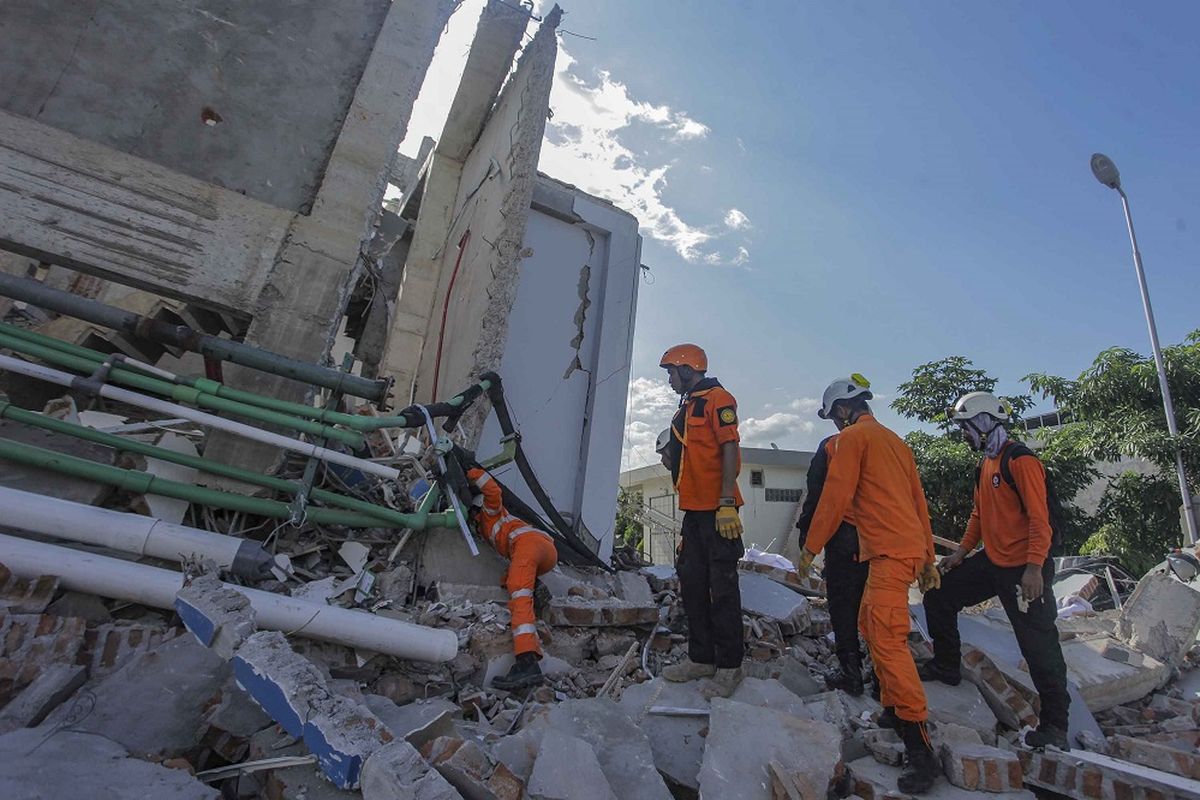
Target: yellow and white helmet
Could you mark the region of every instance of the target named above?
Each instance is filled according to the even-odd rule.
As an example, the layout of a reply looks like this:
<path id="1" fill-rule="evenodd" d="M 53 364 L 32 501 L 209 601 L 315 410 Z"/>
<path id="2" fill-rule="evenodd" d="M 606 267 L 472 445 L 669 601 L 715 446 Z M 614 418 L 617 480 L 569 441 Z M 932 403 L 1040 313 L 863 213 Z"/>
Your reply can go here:
<path id="1" fill-rule="evenodd" d="M 818 411 L 818 416 L 823 419 L 829 418 L 833 405 L 839 401 L 846 400 L 865 395 L 865 399 L 870 400 L 873 396 L 870 390 L 870 383 L 865 377 L 858 373 L 854 373 L 848 377 L 836 379 L 825 389 L 822 399 L 822 406 Z"/>
<path id="2" fill-rule="evenodd" d="M 999 422 L 1008 422 L 1013 412 L 1011 405 L 1006 401 L 1001 399 L 990 393 L 981 391 L 966 394 L 957 401 L 953 407 L 947 410 L 947 416 L 950 421 L 958 423 L 965 422 L 981 414 L 987 414 Z"/>

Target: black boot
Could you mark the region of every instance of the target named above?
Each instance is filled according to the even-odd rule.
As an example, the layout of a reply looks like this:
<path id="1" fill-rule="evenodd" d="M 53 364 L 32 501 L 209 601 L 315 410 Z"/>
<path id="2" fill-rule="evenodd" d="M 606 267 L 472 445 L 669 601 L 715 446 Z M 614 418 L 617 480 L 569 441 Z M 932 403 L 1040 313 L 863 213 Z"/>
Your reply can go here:
<path id="1" fill-rule="evenodd" d="M 961 682 L 961 671 L 958 666 L 948 667 L 941 664 L 934 658 L 918 666 L 918 675 L 923 682 L 939 681 L 951 686 L 958 686 Z"/>
<path id="2" fill-rule="evenodd" d="M 912 722 L 901 720 L 901 734 L 905 747 L 905 766 L 898 780 L 898 789 L 904 794 L 923 794 L 931 789 L 941 771 L 941 766 L 933 750 L 925 722 Z"/>
<path id="3" fill-rule="evenodd" d="M 541 684 L 544 678 L 543 674 L 538 663 L 538 654 L 531 652 L 526 652 L 517 656 L 514 664 L 506 675 L 495 677 L 492 682 L 493 687 L 508 691 L 529 687 Z"/>
<path id="4" fill-rule="evenodd" d="M 895 713 L 894 706 L 886 706 L 876 721 L 877 727 L 895 730 L 899 730 L 901 722 Z"/>
<path id="5" fill-rule="evenodd" d="M 1070 751 L 1070 747 L 1066 731 L 1051 725 L 1040 725 L 1037 729 L 1026 734 L 1024 740 L 1027 747 L 1035 749 L 1043 749 L 1047 746 L 1051 746 L 1063 751 Z"/>
<path id="6" fill-rule="evenodd" d="M 840 665 L 840 669 L 826 676 L 825 681 L 828 688 L 841 690 L 852 696 L 862 696 L 864 689 L 861 656 L 856 653 L 839 653 L 838 658 Z"/>

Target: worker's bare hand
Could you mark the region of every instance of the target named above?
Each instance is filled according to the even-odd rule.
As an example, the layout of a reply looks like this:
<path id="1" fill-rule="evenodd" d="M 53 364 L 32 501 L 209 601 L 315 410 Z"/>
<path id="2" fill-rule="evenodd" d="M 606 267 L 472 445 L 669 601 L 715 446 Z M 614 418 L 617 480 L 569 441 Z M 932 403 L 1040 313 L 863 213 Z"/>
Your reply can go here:
<path id="1" fill-rule="evenodd" d="M 1021 587 L 1022 595 L 1026 601 L 1031 602 L 1036 600 L 1042 597 L 1044 590 L 1044 583 L 1042 575 L 1042 566 L 1029 564 L 1026 567 L 1021 580 Z"/>
<path id="2" fill-rule="evenodd" d="M 942 558 L 938 565 L 938 570 L 943 574 L 961 565 L 967 555 L 965 550 L 959 549 L 952 554 Z"/>

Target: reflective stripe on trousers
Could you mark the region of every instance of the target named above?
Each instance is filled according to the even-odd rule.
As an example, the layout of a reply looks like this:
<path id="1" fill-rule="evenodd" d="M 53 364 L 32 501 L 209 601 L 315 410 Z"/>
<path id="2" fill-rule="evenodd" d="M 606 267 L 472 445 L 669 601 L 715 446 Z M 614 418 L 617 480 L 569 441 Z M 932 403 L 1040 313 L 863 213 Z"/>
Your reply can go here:
<path id="1" fill-rule="evenodd" d="M 537 536 L 518 536 L 509 538 L 510 562 L 504 585 L 510 596 L 509 606 L 515 654 L 530 652 L 541 653 L 541 646 L 537 635 L 533 596 L 534 584 L 538 576 L 551 570 L 557 564 L 557 553 L 553 542 L 547 534 Z"/>

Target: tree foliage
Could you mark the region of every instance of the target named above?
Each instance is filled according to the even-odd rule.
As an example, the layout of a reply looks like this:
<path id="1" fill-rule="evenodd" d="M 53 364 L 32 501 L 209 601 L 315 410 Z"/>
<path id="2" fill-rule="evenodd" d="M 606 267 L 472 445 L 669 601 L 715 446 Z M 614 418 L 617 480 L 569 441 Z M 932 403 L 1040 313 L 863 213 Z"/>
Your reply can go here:
<path id="1" fill-rule="evenodd" d="M 976 468 L 980 456 L 959 438 L 916 431 L 907 435 L 904 439 L 913 451 L 928 502 L 933 534 L 956 541 L 962 538 L 972 510 Z"/>
<path id="2" fill-rule="evenodd" d="M 1095 518 L 1099 528 L 1080 547 L 1080 554 L 1116 556 L 1132 574 L 1141 575 L 1162 561 L 1164 554 L 1178 542 L 1179 519 L 1175 511 L 1179 502 L 1177 484 L 1164 474 L 1144 475 L 1128 471 L 1111 480 L 1105 492 Z"/>
<path id="3" fill-rule="evenodd" d="M 974 368 L 973 362 L 962 356 L 953 356 L 921 365 L 913 370 L 912 379 L 898 386 L 898 396 L 890 406 L 903 416 L 935 425 L 945 433 L 954 432 L 954 426 L 947 417 L 947 410 L 963 395 L 977 391 L 992 392 L 997 382 L 983 370 Z M 1010 403 L 1018 416 L 1032 406 L 1032 399 L 1029 395 L 1001 396 Z"/>
<path id="4" fill-rule="evenodd" d="M 644 534 L 644 530 L 639 513 L 643 500 L 641 491 L 620 487 L 618 491 L 617 511 L 614 530 L 614 542 L 616 546 L 626 545 L 640 552 L 642 548 L 642 541 Z"/>

